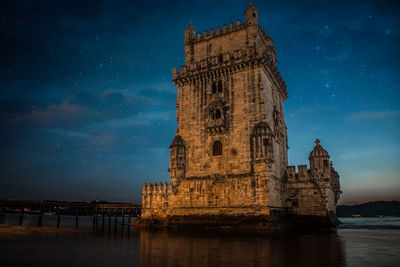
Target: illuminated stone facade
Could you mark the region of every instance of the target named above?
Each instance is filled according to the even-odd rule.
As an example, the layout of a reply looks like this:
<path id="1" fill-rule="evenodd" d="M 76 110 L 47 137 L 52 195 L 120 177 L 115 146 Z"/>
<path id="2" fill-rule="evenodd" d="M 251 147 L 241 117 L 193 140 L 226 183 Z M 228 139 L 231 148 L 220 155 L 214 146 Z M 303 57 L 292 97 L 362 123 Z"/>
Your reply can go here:
<path id="1" fill-rule="evenodd" d="M 175 137 L 170 146 L 170 164 L 171 184 L 144 184 L 142 198 L 142 220 L 150 219 L 167 220 L 175 216 L 268 216 L 275 211 L 304 215 L 324 216 L 335 211 L 336 204 L 340 194 L 339 177 L 332 167 L 328 154 L 318 143 L 310 155 L 311 170 L 307 170 L 307 166 L 300 166 L 297 174 L 294 167 L 288 167 L 288 153 L 287 130 L 284 117 L 283 104 L 287 97 L 286 86 L 276 66 L 277 62 L 275 49 L 272 40 L 258 24 L 258 10 L 251 4 L 245 11 L 245 23 L 237 22 L 198 34 L 190 23 L 184 32 L 185 65 L 173 70 L 173 82 L 177 87 L 176 118 L 178 125 Z M 325 153 L 312 153 L 317 150 Z"/>

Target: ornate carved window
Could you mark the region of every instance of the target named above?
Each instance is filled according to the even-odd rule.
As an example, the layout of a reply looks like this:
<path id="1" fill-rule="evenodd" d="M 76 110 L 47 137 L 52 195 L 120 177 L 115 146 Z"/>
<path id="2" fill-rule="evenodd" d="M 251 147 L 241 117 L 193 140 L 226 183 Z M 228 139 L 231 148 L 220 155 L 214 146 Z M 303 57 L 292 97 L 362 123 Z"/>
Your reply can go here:
<path id="1" fill-rule="evenodd" d="M 218 96 L 217 99 L 208 105 L 205 109 L 205 126 L 208 132 L 208 133 L 213 134 L 224 132 L 226 128 L 225 121 L 225 105 Z"/>
<path id="2" fill-rule="evenodd" d="M 213 144 L 213 156 L 217 156 L 222 155 L 222 143 L 219 141 L 215 141 Z"/>

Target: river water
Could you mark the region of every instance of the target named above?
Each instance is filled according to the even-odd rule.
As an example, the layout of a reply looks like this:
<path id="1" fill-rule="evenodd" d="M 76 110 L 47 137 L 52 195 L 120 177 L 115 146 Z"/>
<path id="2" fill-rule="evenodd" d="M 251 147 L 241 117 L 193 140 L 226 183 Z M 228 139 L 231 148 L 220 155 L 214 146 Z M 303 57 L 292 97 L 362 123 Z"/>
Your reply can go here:
<path id="1" fill-rule="evenodd" d="M 342 223 L 338 229 L 330 232 L 308 233 L 265 234 L 228 232 L 189 232 L 158 230 L 159 231 L 139 230 L 121 224 L 121 217 L 116 227 L 113 220 L 110 226 L 106 218 L 104 228 L 100 222 L 96 231 L 92 231 L 93 219 L 89 217 L 80 217 L 78 233 L 38 234 L 16 237 L 0 238 L 0 266 L 69 266 L 173 266 L 313 266 L 400 266 L 400 218 L 341 218 Z M 75 217 L 62 216 L 61 227 L 74 227 Z M 45 216 L 43 226 L 56 226 L 56 216 Z M 27 216 L 24 221 L 24 225 L 36 225 L 37 216 Z M 6 223 L 17 224 L 19 216 L 7 215 Z"/>

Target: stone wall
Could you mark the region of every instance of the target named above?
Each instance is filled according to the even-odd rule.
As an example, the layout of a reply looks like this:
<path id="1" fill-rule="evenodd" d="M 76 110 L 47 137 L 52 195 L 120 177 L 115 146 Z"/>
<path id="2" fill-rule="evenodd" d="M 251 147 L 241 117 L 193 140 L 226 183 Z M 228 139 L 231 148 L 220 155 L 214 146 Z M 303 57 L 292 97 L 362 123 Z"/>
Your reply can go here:
<path id="1" fill-rule="evenodd" d="M 311 171 L 307 169 L 307 165 L 299 165 L 297 173 L 295 166 L 288 166 L 288 177 L 287 181 L 284 185 L 284 201 L 285 205 L 290 212 L 295 214 L 302 215 L 325 216 L 331 212 L 336 213 L 336 207 L 337 201 L 340 195 L 340 190 L 337 186 L 338 182 L 338 175 L 332 168 L 330 176 L 317 179 L 311 176 Z"/>
<path id="2" fill-rule="evenodd" d="M 226 214 L 234 215 L 259 214 L 268 215 L 270 210 L 268 207 L 268 194 L 260 180 L 249 174 L 246 174 L 233 177 L 223 176 L 209 177 L 186 179 L 180 183 L 177 187 L 166 183 L 162 184 L 145 184 L 143 188 L 142 199 L 142 217 L 165 217 L 169 215 L 202 215 L 207 214 L 211 215 Z"/>

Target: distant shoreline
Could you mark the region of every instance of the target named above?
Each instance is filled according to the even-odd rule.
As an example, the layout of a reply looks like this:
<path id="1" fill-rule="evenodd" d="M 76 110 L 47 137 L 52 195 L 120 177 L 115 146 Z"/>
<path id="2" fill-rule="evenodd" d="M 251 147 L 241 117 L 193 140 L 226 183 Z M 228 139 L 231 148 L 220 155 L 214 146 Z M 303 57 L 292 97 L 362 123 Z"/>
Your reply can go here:
<path id="1" fill-rule="evenodd" d="M 355 205 L 338 205 L 336 211 L 338 217 L 400 217 L 400 201 L 376 201 Z"/>

